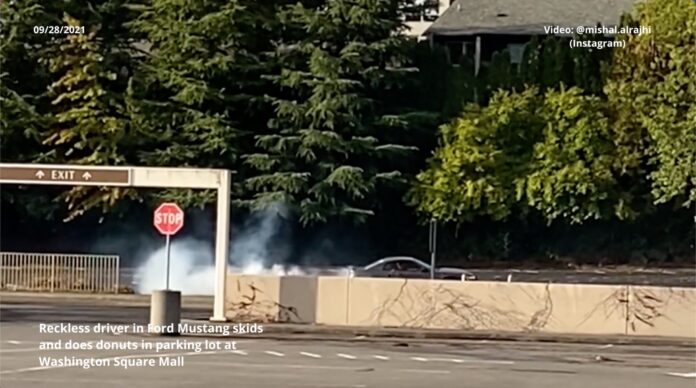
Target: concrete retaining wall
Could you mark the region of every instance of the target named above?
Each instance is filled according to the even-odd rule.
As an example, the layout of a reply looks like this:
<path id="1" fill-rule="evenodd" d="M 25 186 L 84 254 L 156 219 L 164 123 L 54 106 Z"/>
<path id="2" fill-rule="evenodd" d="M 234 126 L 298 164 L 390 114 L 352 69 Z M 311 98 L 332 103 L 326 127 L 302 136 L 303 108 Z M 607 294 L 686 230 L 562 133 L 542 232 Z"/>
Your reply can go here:
<path id="1" fill-rule="evenodd" d="M 653 287 L 639 286 L 628 286 L 629 292 L 629 300 L 627 312 L 627 324 L 626 333 L 632 335 L 667 336 L 685 337 L 696 338 L 696 290 L 689 288 Z"/>
<path id="2" fill-rule="evenodd" d="M 228 274 L 226 289 L 226 317 L 234 321 L 243 322 L 281 322 L 312 323 L 316 321 L 317 277 L 301 276 L 290 276 L 282 277 L 270 275 L 252 275 Z"/>
<path id="3" fill-rule="evenodd" d="M 228 274 L 227 279 L 225 305 L 226 303 L 226 317 L 231 320 L 239 322 L 265 322 L 278 320 L 280 313 L 280 277 L 274 276 L 253 276 L 233 274 Z"/>
<path id="4" fill-rule="evenodd" d="M 280 312 L 286 311 L 286 315 L 279 314 L 278 321 L 302 323 L 313 323 L 316 321 L 317 305 L 317 277 L 301 276 L 287 276 L 280 279 Z"/>
<path id="5" fill-rule="evenodd" d="M 348 297 L 350 284 L 352 283 L 350 278 L 346 277 L 318 277 L 317 284 L 316 323 L 324 325 L 346 325 L 348 321 Z"/>
<path id="6" fill-rule="evenodd" d="M 618 334 L 685 337 L 696 338 L 696 289 L 649 287 L 528 283 L 434 281 L 416 279 L 376 279 L 366 278 L 290 276 L 286 277 L 234 275 L 228 277 L 228 318 L 238 321 L 251 319 L 268 321 L 313 323 L 325 325 L 335 325 L 505 331 L 580 334 Z"/>
<path id="7" fill-rule="evenodd" d="M 361 326 L 383 326 L 475 330 L 484 330 L 600 334 L 624 334 L 626 325 L 625 308 L 617 300 L 625 299 L 626 287 L 557 285 L 531 283 L 463 282 L 393 279 L 354 279 L 350 281 L 348 300 L 348 318 L 345 324 Z"/>

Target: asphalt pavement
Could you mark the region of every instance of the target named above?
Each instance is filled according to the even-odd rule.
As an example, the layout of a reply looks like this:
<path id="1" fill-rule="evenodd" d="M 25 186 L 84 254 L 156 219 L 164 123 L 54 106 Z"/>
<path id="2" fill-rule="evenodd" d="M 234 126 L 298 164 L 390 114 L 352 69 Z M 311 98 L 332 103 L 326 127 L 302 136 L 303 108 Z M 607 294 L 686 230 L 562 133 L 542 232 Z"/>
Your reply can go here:
<path id="1" fill-rule="evenodd" d="M 651 269 L 635 268 L 586 268 L 573 270 L 545 269 L 471 269 L 481 281 L 498 281 L 531 282 L 577 284 L 635 285 L 659 286 L 664 287 L 696 287 L 696 268 Z"/>
<path id="2" fill-rule="evenodd" d="M 510 387 L 559 387 L 570 388 L 630 386 L 640 388 L 664 388 L 693 387 L 695 380 L 693 350 L 682 348 L 544 344 L 506 344 L 483 342 L 462 342 L 457 344 L 355 343 L 304 340 L 300 341 L 256 340 L 251 336 L 223 341 L 235 343 L 232 350 L 205 350 L 204 339 L 146 337 L 134 335 L 37 335 L 38 325 L 2 324 L 2 347 L 0 355 L 0 382 L 3 387 L 47 387 L 66 386 L 75 387 L 112 386 L 151 387 L 227 385 L 234 380 L 234 386 L 254 388 L 281 387 L 449 387 L 476 386 L 497 388 Z M 98 342 L 131 341 L 140 345 L 138 349 L 125 351 L 87 350 L 56 351 L 39 349 L 39 342 L 57 339 Z M 90 368 L 41 364 L 40 357 L 92 359 Z M 201 344 L 201 350 L 194 349 L 191 344 L 175 350 L 177 340 Z M 158 344 L 166 350 L 155 351 L 142 346 L 142 341 Z M 182 366 L 161 365 L 178 361 Z M 152 360 L 152 365 L 142 365 L 143 360 Z"/>
<path id="3" fill-rule="evenodd" d="M 546 283 L 579 284 L 634 285 L 645 285 L 665 287 L 696 287 L 696 267 L 688 268 L 660 268 L 618 267 L 610 268 L 589 267 L 574 269 L 539 269 L 517 268 L 479 268 L 469 269 L 480 281 L 523 282 Z M 137 291 L 138 278 L 137 269 L 131 268 L 122 268 L 120 272 L 120 283 L 125 286 Z M 308 274 L 318 274 L 326 276 L 345 276 L 346 267 L 310 267 L 302 269 Z"/>
<path id="4" fill-rule="evenodd" d="M 97 303 L 41 298 L 21 303 L 3 298 L 0 302 L 0 387 L 83 387 L 106 386 L 153 387 L 222 385 L 254 388 L 283 387 L 447 387 L 476 386 L 496 388 L 509 387 L 556 387 L 573 388 L 626 386 L 652 388 L 694 387 L 696 383 L 696 349 L 692 346 L 660 344 L 650 346 L 606 343 L 580 344 L 528 342 L 411 340 L 407 339 L 390 339 L 367 341 L 359 339 L 336 341 L 310 337 L 264 338 L 250 334 L 231 336 L 191 336 L 164 337 L 130 333 L 42 333 L 40 325 L 61 322 L 76 325 L 118 325 L 147 324 L 147 307 L 103 300 Z M 183 315 L 187 322 L 209 312 L 208 306 L 186 303 Z M 91 344 L 91 349 L 64 349 L 66 342 Z M 41 349 L 41 343 L 52 343 L 62 341 L 62 349 Z M 87 361 L 89 368 L 70 365 Z M 205 344 L 220 343 L 220 349 Z M 57 364 L 60 360 L 68 362 L 67 366 Z M 118 348 L 130 343 L 131 349 Z"/>

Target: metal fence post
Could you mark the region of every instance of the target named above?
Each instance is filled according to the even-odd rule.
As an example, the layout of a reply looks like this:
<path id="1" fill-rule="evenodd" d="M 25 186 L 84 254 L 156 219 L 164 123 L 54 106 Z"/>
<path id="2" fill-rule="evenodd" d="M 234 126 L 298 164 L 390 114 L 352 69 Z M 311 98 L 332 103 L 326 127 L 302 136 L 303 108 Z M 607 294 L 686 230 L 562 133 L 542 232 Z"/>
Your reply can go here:
<path id="1" fill-rule="evenodd" d="M 115 257 L 116 265 L 116 275 L 115 273 L 116 279 L 116 286 L 115 293 L 117 294 L 119 293 L 120 285 L 120 257 Z"/>
<path id="2" fill-rule="evenodd" d="M 50 292 L 54 292 L 55 274 L 56 266 L 55 259 L 55 255 L 52 255 L 51 258 L 51 265 L 50 288 Z"/>

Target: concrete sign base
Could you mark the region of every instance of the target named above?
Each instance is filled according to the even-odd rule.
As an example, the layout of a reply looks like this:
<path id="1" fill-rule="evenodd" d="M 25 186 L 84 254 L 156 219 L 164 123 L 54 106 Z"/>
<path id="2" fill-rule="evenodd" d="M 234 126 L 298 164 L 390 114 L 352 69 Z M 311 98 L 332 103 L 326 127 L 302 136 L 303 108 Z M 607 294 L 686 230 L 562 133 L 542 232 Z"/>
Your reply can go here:
<path id="1" fill-rule="evenodd" d="M 153 291 L 151 296 L 150 317 L 150 324 L 149 328 L 151 334 L 164 335 L 179 335 L 178 327 L 180 322 L 181 312 L 181 295 L 180 291 L 164 290 Z"/>

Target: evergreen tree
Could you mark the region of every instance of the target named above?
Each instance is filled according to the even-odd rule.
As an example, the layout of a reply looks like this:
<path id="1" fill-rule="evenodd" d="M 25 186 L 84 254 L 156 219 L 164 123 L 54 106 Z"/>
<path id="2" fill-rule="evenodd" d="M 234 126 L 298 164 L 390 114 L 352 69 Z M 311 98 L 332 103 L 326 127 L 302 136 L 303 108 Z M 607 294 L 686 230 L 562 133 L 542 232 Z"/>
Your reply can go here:
<path id="1" fill-rule="evenodd" d="M 0 1 L 0 157 L 3 162 L 32 162 L 40 156 L 42 150 L 40 136 L 50 121 L 50 116 L 44 114 L 50 102 L 46 95 L 46 89 L 51 79 L 45 65 L 39 62 L 40 55 L 47 42 L 46 36 L 33 33 L 33 26 L 46 25 L 51 16 L 45 10 L 41 2 L 33 0 L 18 2 Z M 51 217 L 58 208 L 57 204 L 51 202 L 51 191 L 37 187 L 19 187 L 7 184 L 0 192 L 4 214 L 6 205 L 11 207 L 15 214 L 21 215 L 12 221 L 23 222 L 33 219 L 44 220 Z M 5 229 L 12 228 L 14 224 L 9 224 Z"/>
<path id="2" fill-rule="evenodd" d="M 98 26 L 82 34 L 67 35 L 64 39 L 55 41 L 56 46 L 51 49 L 47 61 L 50 70 L 59 78 L 49 87 L 49 94 L 53 99 L 53 119 L 49 128 L 43 134 L 43 144 L 51 148 L 41 157 L 45 160 L 61 163 L 100 165 L 116 165 L 125 163 L 128 151 L 136 144 L 130 132 L 130 128 L 121 96 L 113 91 L 109 86 L 119 77 L 110 69 L 97 40 Z M 93 207 L 101 205 L 104 211 L 108 211 L 119 199 L 136 195 L 133 190 L 114 188 L 97 189 L 84 187 L 75 187 L 63 194 L 71 210 L 71 216 L 76 216 Z M 65 25 L 79 27 L 81 22 L 69 16 L 65 16 Z"/>
<path id="3" fill-rule="evenodd" d="M 453 68 L 450 64 L 446 49 L 440 45 L 431 46 L 428 41 L 418 42 L 413 51 L 414 64 L 418 69 L 418 87 L 422 87 L 426 85 L 431 93 L 418 93 L 414 96 L 420 105 L 434 111 L 440 110 L 447 104 L 449 91 L 452 86 L 457 84 L 450 78 Z"/>
<path id="4" fill-rule="evenodd" d="M 604 81 L 603 78 L 605 69 L 611 58 L 611 48 L 600 49 L 575 48 L 570 50 L 569 54 L 572 61 L 573 75 L 573 85 L 578 87 L 589 94 L 601 95 Z M 585 34 L 574 38 L 578 40 L 593 41 L 607 40 L 608 38 L 600 34 Z"/>
<path id="5" fill-rule="evenodd" d="M 538 83 L 540 79 L 541 69 L 541 52 L 542 46 L 538 36 L 533 36 L 531 40 L 527 44 L 524 51 L 519 71 L 522 82 L 529 85 Z"/>
<path id="6" fill-rule="evenodd" d="M 0 99 L 2 114 L 2 156 L 4 160 L 64 163 L 85 163 L 112 164 L 124 159 L 124 153 L 130 146 L 115 144 L 123 138 L 117 134 L 125 124 L 124 113 L 119 107 L 120 95 L 128 81 L 121 75 L 115 83 L 116 72 L 129 72 L 128 33 L 122 23 L 133 15 L 122 7 L 123 0 L 71 0 L 0 2 L 2 25 L 2 67 Z M 63 192 L 62 197 L 67 200 L 74 216 L 91 207 L 102 205 L 105 210 L 125 195 L 121 189 L 91 189 L 76 188 Z M 86 28 L 84 37 L 78 34 L 70 36 L 36 33 L 33 28 L 50 25 L 78 25 L 79 19 Z M 27 209 L 35 207 L 32 203 L 40 203 L 45 217 L 58 208 L 54 206 L 47 212 L 45 205 L 50 203 L 51 190 L 35 190 L 30 188 L 26 191 L 38 191 L 41 195 L 25 195 Z M 15 191 L 24 189 L 3 190 L 3 198 Z"/>
<path id="7" fill-rule="evenodd" d="M 141 14 L 132 25 L 134 31 L 144 34 L 147 40 L 146 55 L 129 90 L 129 101 L 133 122 L 147 142 L 140 155 L 140 162 L 148 165 L 213 167 L 237 169 L 239 155 L 245 147 L 245 134 L 257 128 L 249 128 L 261 88 L 260 73 L 263 63 L 259 55 L 269 43 L 267 29 L 274 2 L 236 1 L 223 0 L 184 2 L 176 0 L 153 0 L 141 9 Z M 176 191 L 165 194 L 187 204 L 201 205 L 211 199 L 212 193 L 184 191 Z"/>
<path id="8" fill-rule="evenodd" d="M 517 69 L 512 65 L 511 60 L 510 53 L 507 49 L 494 54 L 489 65 L 484 70 L 481 74 L 486 83 L 487 96 L 491 95 L 493 91 L 500 89 L 509 90 L 513 90 L 518 86 L 517 81 Z M 488 101 L 487 97 L 481 100 L 484 101 Z"/>
<path id="9" fill-rule="evenodd" d="M 38 138 L 38 133 L 42 131 L 46 123 L 41 114 L 40 107 L 42 96 L 49 81 L 45 69 L 39 62 L 39 53 L 45 39 L 33 33 L 33 28 L 49 18 L 37 1 L 29 0 L 20 5 L 14 2 L 0 2 L 0 138 L 0 151 L 3 161 L 23 162 L 32 160 L 40 150 L 36 145 Z"/>
<path id="10" fill-rule="evenodd" d="M 398 1 L 378 0 L 328 0 L 315 5 L 299 4 L 284 8 L 280 14 L 286 37 L 278 42 L 274 57 L 279 67 L 279 72 L 268 76 L 280 89 L 269 98 L 276 111 L 268 126 L 275 132 L 256 136 L 258 152 L 246 156 L 245 161 L 259 172 L 245 182 L 253 197 L 239 203 L 256 208 L 263 208 L 279 201 L 290 205 L 304 224 L 327 221 L 333 218 L 363 221 L 378 208 L 376 193 L 383 184 L 395 183 L 404 178 L 404 156 L 416 148 L 405 143 L 409 137 L 411 118 L 423 116 L 394 108 L 391 101 L 404 79 L 408 77 L 405 37 L 399 33 L 404 28 L 399 16 Z"/>

